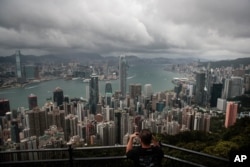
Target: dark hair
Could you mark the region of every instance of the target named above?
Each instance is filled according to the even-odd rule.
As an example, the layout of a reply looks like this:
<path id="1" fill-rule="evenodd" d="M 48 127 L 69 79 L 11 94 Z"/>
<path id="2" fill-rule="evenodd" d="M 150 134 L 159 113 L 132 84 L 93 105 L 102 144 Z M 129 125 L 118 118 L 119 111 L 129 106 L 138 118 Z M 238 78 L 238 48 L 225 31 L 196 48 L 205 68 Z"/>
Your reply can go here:
<path id="1" fill-rule="evenodd" d="M 143 129 L 143 131 L 142 129 L 139 135 L 139 136 L 141 140 L 141 142 L 142 142 L 146 145 L 150 145 L 152 140 L 152 134 L 149 129 Z"/>

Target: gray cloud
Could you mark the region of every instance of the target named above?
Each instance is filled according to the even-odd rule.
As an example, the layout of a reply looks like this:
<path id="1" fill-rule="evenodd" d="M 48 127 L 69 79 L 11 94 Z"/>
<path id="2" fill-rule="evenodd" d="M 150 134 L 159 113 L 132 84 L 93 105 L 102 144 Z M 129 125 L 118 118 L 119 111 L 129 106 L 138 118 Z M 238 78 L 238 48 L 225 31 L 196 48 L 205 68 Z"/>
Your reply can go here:
<path id="1" fill-rule="evenodd" d="M 105 0 L 101 1 L 95 0 L 90 1 L 84 0 L 45 0 L 41 1 L 27 0 L 0 0 L 0 56 L 12 55 L 16 49 L 21 49 L 23 53 L 38 55 L 51 53 L 76 52 L 94 52 L 103 55 L 118 55 L 122 52 L 143 56 L 163 56 L 167 57 L 184 56 L 195 56 L 214 59 L 231 59 L 239 57 L 249 57 L 250 49 L 250 0 L 244 0 L 239 1 L 231 0 L 206 0 L 202 1 L 198 0 L 177 0 L 173 1 L 169 0 L 150 0 L 146 1 L 138 0 Z"/>

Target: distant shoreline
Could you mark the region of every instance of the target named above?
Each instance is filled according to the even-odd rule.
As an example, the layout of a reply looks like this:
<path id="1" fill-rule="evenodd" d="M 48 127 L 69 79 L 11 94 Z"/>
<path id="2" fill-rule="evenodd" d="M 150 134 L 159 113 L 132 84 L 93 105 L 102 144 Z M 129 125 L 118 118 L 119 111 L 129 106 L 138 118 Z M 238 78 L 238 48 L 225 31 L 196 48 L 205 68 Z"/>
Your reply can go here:
<path id="1" fill-rule="evenodd" d="M 6 90 L 16 88 L 25 88 L 27 86 L 34 84 L 39 84 L 39 83 L 48 81 L 53 80 L 61 79 L 61 77 L 55 77 L 53 78 L 49 78 L 38 80 L 33 80 L 30 82 L 29 82 L 22 84 L 15 83 L 15 86 L 14 84 L 12 85 L 1 86 L 0 89 L 1 90 Z"/>

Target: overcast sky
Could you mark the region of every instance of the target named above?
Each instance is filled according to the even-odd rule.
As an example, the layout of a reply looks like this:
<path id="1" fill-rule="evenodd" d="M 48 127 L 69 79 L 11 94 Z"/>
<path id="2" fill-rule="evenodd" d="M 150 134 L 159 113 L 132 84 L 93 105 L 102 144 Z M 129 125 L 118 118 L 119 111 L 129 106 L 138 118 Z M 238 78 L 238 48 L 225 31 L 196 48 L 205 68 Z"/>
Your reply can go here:
<path id="1" fill-rule="evenodd" d="M 23 54 L 32 54 L 36 55 L 51 54 L 89 52 L 99 53 L 104 56 L 107 55 L 118 56 L 122 53 L 147 57 L 186 57 L 190 56 L 216 60 L 217 59 L 232 59 L 240 57 L 250 57 L 250 0 L 0 0 L 0 56 L 6 56 L 14 54 L 16 49 L 20 49 Z"/>

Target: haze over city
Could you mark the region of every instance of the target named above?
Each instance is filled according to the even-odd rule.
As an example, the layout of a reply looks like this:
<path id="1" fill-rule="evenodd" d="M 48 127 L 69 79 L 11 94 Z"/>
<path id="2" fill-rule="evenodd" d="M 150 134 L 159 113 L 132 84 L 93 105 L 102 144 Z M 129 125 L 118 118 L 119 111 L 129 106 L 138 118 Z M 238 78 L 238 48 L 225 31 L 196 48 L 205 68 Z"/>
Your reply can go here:
<path id="1" fill-rule="evenodd" d="M 0 56 L 7 56 L 12 55 L 14 50 L 21 49 L 24 55 L 35 55 L 37 56 L 47 54 L 69 54 L 86 52 L 97 53 L 103 56 L 116 56 L 122 53 L 144 57 L 166 57 L 170 58 L 183 57 L 196 57 L 206 59 L 218 60 L 223 59 L 233 59 L 241 57 L 249 57 L 250 47 L 249 48 L 250 38 L 249 20 L 250 14 L 250 2 L 247 0 L 236 1 L 232 0 L 225 0 L 217 1 L 213 0 L 205 1 L 193 0 L 189 1 L 179 0 L 174 1 L 164 0 L 154 0 L 148 1 L 132 0 L 126 1 L 120 0 L 98 1 L 75 0 L 75 1 L 63 0 L 45 0 L 41 1 L 23 0 L 16 1 L 12 0 L 1 0 L 0 5 Z"/>

